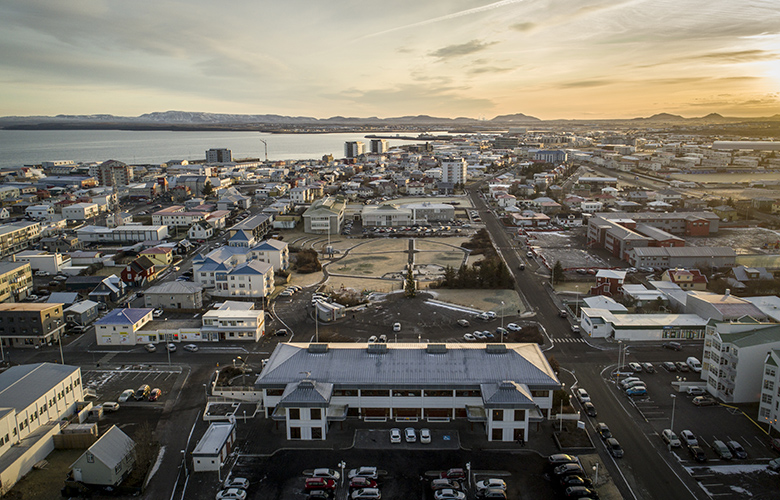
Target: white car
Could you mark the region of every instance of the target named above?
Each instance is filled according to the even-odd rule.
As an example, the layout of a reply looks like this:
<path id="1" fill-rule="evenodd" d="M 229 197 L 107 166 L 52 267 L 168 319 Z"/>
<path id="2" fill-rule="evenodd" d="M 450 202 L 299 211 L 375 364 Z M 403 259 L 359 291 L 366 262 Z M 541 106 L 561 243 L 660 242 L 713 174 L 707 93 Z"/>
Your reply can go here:
<path id="1" fill-rule="evenodd" d="M 154 309 L 153 313 L 153 317 L 156 318 L 157 318 L 161 317 L 164 313 L 163 309 L 157 308 L 159 309 Z"/>
<path id="2" fill-rule="evenodd" d="M 680 440 L 685 443 L 687 447 L 698 445 L 698 441 L 694 434 L 689 430 L 682 430 L 679 436 Z"/>
<path id="3" fill-rule="evenodd" d="M 174 352 L 177 350 L 177 346 L 176 345 L 172 343 L 168 343 L 166 347 L 169 353 L 170 352 Z"/>
<path id="4" fill-rule="evenodd" d="M 235 477 L 233 478 L 229 478 L 225 480 L 223 484 L 223 488 L 237 488 L 245 490 L 249 488 L 249 481 L 247 478 L 239 477 Z"/>
<path id="5" fill-rule="evenodd" d="M 390 430 L 390 442 L 394 444 L 401 443 L 402 439 L 401 436 L 401 432 L 399 428 L 394 428 Z"/>
<path id="6" fill-rule="evenodd" d="M 674 432 L 670 429 L 664 429 L 662 432 L 662 439 L 673 448 L 681 447 L 681 443 L 680 440 Z"/>
<path id="7" fill-rule="evenodd" d="M 133 389 L 127 389 L 122 392 L 118 399 L 118 403 L 126 402 L 131 398 L 134 396 L 135 392 Z"/>
<path id="8" fill-rule="evenodd" d="M 486 336 L 480 331 L 476 331 L 473 333 L 473 337 L 480 340 L 485 340 L 486 338 Z"/>
<path id="9" fill-rule="evenodd" d="M 393 324 L 393 331 L 396 332 L 400 332 L 401 330 L 401 324 L 398 322 L 397 322 Z"/>
<path id="10" fill-rule="evenodd" d="M 367 342 L 371 344 L 372 343 L 376 343 L 378 340 L 376 336 L 370 336 Z"/>
<path id="11" fill-rule="evenodd" d="M 431 441 L 431 434 L 429 429 L 428 428 L 424 428 L 420 430 L 420 442 L 424 444 L 429 444 Z"/>
<path id="12" fill-rule="evenodd" d="M 495 478 L 489 478 L 476 483 L 477 490 L 496 489 L 506 490 L 506 484 L 503 480 Z"/>
<path id="13" fill-rule="evenodd" d="M 434 492 L 434 500 L 466 500 L 466 495 L 462 492 L 451 489 L 442 489 Z"/>
<path id="14" fill-rule="evenodd" d="M 507 326 L 506 324 L 506 328 L 510 331 L 516 332 L 521 330 L 522 328 L 518 325 L 514 323 L 509 323 Z"/>
<path id="15" fill-rule="evenodd" d="M 216 495 L 216 500 L 245 500 L 247 495 L 246 491 L 242 489 L 236 488 L 230 488 L 219 491 Z"/>
<path id="16" fill-rule="evenodd" d="M 199 349 L 197 345 L 193 344 L 186 344 L 188 345 L 184 345 L 183 348 L 186 351 L 193 352 L 197 352 Z"/>
<path id="17" fill-rule="evenodd" d="M 585 389 L 581 388 L 580 388 L 578 389 L 577 390 L 577 397 L 580 403 L 590 402 L 591 400 L 589 395 Z"/>
<path id="18" fill-rule="evenodd" d="M 351 469 L 348 474 L 348 477 L 351 479 L 357 477 L 361 477 L 369 479 L 377 479 L 378 475 L 377 467 L 367 466 L 363 466 L 357 469 Z"/>
<path id="19" fill-rule="evenodd" d="M 474 335 L 470 333 L 466 333 L 463 337 L 465 341 L 472 342 L 476 340 L 476 338 Z"/>
<path id="20" fill-rule="evenodd" d="M 313 470 L 312 477 L 319 478 L 332 479 L 337 482 L 341 477 L 339 472 L 335 470 L 326 468 L 318 468 Z"/>
<path id="21" fill-rule="evenodd" d="M 417 442 L 417 438 L 415 429 L 411 427 L 407 427 L 404 431 L 405 437 L 406 442 L 411 443 Z"/>

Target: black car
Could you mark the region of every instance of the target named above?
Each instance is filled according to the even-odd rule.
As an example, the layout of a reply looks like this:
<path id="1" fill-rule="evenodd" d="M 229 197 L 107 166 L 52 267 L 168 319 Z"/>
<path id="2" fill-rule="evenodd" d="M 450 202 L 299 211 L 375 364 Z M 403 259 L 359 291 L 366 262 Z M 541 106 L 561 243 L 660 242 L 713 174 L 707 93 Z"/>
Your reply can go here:
<path id="1" fill-rule="evenodd" d="M 554 475 L 556 476 L 577 475 L 584 476 L 586 475 L 583 469 L 579 464 L 573 463 L 568 463 L 556 467 L 553 471 Z"/>
<path id="2" fill-rule="evenodd" d="M 601 438 L 605 440 L 611 437 L 612 437 L 611 431 L 610 430 L 606 424 L 602 422 L 599 422 L 596 426 L 596 430 L 599 434 Z"/>
<path id="3" fill-rule="evenodd" d="M 737 442 L 732 440 L 726 442 L 726 444 L 733 456 L 739 459 L 747 459 L 747 454 L 743 447 Z"/>
<path id="4" fill-rule="evenodd" d="M 662 344 L 664 348 L 671 349 L 671 350 L 680 351 L 682 350 L 682 346 L 680 343 L 676 342 L 667 342 Z"/>
<path id="5" fill-rule="evenodd" d="M 595 407 L 592 402 L 587 402 L 583 404 L 583 408 L 588 416 L 592 417 L 596 417 L 597 416 L 597 412 Z"/>
<path id="6" fill-rule="evenodd" d="M 576 486 L 591 487 L 592 483 L 591 479 L 583 476 L 575 475 L 565 476 L 561 477 L 560 482 L 560 486 L 564 489 L 568 487 Z"/>
<path id="7" fill-rule="evenodd" d="M 581 498 L 598 499 L 598 493 L 593 489 L 581 486 L 573 486 L 565 489 L 564 494 L 565 498 Z"/>
<path id="8" fill-rule="evenodd" d="M 697 445 L 690 445 L 688 448 L 689 452 L 694 460 L 698 462 L 706 462 L 706 456 L 703 449 Z"/>

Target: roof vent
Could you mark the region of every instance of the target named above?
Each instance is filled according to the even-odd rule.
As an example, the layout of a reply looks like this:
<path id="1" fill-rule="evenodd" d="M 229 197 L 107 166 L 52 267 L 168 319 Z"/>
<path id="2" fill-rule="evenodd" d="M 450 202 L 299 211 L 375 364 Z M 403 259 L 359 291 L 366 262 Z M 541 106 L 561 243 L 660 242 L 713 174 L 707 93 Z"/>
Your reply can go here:
<path id="1" fill-rule="evenodd" d="M 487 344 L 486 347 L 486 353 L 491 354 L 503 354 L 507 353 L 507 348 L 505 344 Z"/>
<path id="2" fill-rule="evenodd" d="M 324 353 L 328 352 L 328 344 L 322 343 L 315 343 L 313 344 L 309 344 L 308 348 L 308 352 L 311 353 Z"/>
<path id="3" fill-rule="evenodd" d="M 387 344 L 383 343 L 376 343 L 374 344 L 369 344 L 367 348 L 367 352 L 370 354 L 383 354 L 387 353 Z"/>
<path id="4" fill-rule="evenodd" d="M 315 383 L 313 380 L 309 379 L 303 379 L 298 383 L 298 387 L 301 388 L 313 388 L 315 387 Z"/>
<path id="5" fill-rule="evenodd" d="M 444 354 L 448 351 L 447 350 L 446 344 L 428 344 L 426 348 L 426 352 L 430 354 Z"/>

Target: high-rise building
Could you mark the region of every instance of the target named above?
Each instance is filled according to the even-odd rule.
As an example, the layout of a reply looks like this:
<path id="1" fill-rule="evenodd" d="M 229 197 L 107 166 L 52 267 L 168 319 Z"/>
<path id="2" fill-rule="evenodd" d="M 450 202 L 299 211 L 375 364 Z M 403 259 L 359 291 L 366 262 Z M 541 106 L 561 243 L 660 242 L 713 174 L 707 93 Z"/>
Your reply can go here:
<path id="1" fill-rule="evenodd" d="M 344 153 L 346 158 L 354 158 L 366 153 L 365 152 L 365 143 L 361 141 L 345 141 Z"/>
<path id="2" fill-rule="evenodd" d="M 388 148 L 388 141 L 384 139 L 372 139 L 370 142 L 370 152 L 376 154 L 381 154 L 387 152 Z"/>
<path id="3" fill-rule="evenodd" d="M 465 158 L 449 158 L 441 160 L 442 174 L 442 182 L 457 184 L 464 184 L 467 178 L 467 164 Z"/>
<path id="4" fill-rule="evenodd" d="M 232 162 L 232 151 L 228 149 L 210 149 L 206 151 L 206 163 L 223 163 Z"/>
<path id="5" fill-rule="evenodd" d="M 133 179 L 133 168 L 123 162 L 114 160 L 108 160 L 97 166 L 97 178 L 100 185 L 107 186 L 125 186 L 130 184 Z M 90 175 L 94 175 L 92 172 L 92 167 L 90 167 Z"/>

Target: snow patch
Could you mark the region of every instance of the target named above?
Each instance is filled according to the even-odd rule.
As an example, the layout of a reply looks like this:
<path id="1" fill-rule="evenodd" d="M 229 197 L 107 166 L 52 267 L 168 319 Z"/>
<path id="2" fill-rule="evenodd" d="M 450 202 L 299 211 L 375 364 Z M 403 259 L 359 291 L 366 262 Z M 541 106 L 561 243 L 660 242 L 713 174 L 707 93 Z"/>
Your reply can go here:
<path id="1" fill-rule="evenodd" d="M 156 461 L 152 467 L 147 477 L 147 485 L 149 481 L 150 481 L 161 465 L 165 452 L 167 446 L 161 446 L 159 451 L 158 456 Z"/>
<path id="2" fill-rule="evenodd" d="M 483 311 L 470 308 L 449 303 L 442 302 L 434 300 L 429 300 L 425 301 L 425 305 L 426 304 L 451 310 L 473 314 L 477 314 Z"/>
<path id="3" fill-rule="evenodd" d="M 754 495 L 752 493 L 744 488 L 736 486 L 730 486 L 730 489 L 737 493 L 753 497 L 752 496 Z"/>
<path id="4" fill-rule="evenodd" d="M 691 475 L 700 475 L 705 471 L 714 474 L 721 474 L 725 475 L 738 474 L 743 474 L 768 470 L 765 464 L 746 464 L 742 465 L 728 465 L 720 466 L 698 467 L 685 467 Z"/>

